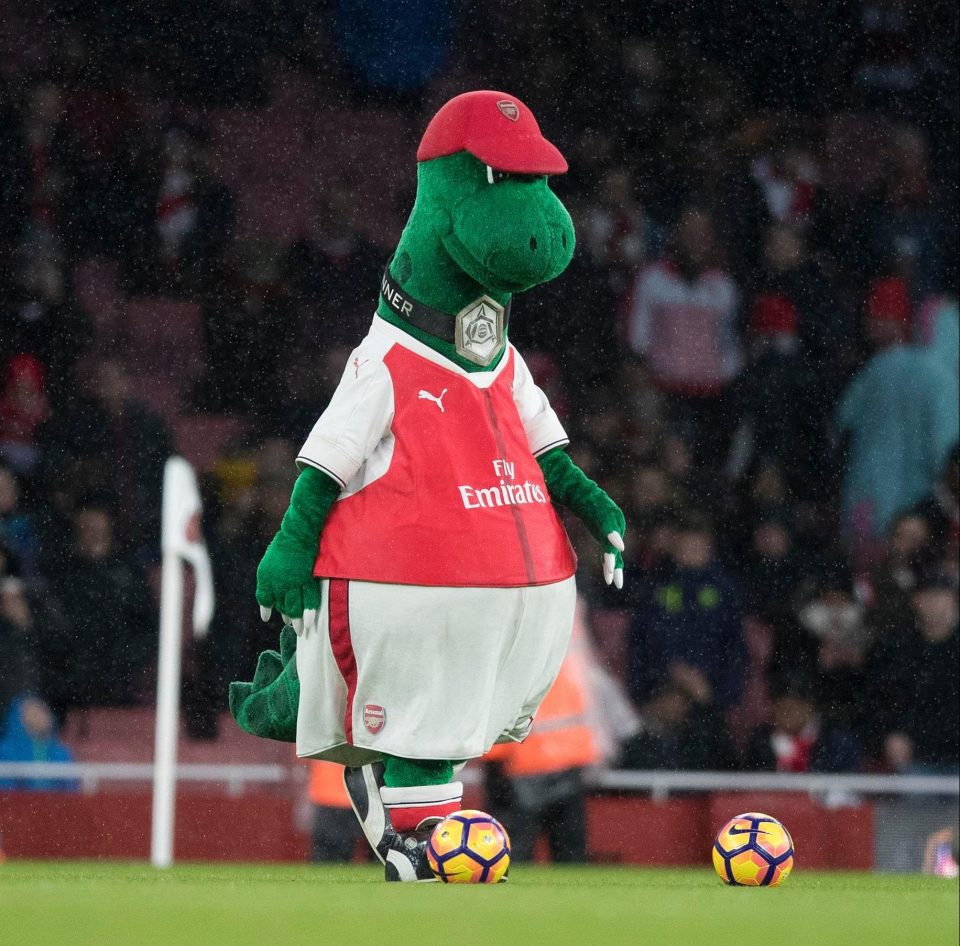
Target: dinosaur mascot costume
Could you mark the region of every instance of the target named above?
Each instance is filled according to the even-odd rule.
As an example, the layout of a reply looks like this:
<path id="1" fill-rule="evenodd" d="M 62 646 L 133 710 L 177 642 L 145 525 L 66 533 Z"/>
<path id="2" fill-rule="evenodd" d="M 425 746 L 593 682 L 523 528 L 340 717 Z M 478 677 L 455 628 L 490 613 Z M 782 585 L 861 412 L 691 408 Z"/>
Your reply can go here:
<path id="1" fill-rule="evenodd" d="M 258 566 L 256 595 L 264 621 L 277 609 L 284 621 L 279 650 L 261 653 L 253 682 L 231 684 L 230 707 L 240 727 L 258 736 L 295 742 L 298 756 L 342 762 L 350 801 L 389 880 L 432 880 L 424 853 L 431 824 L 461 807 L 462 784 L 453 779 L 462 761 L 481 756 L 496 742 L 523 740 L 564 656 L 573 621 L 575 557 L 553 504 L 563 505 L 583 521 L 601 546 L 604 580 L 621 587 L 624 518 L 617 505 L 568 458 L 564 429 L 507 336 L 512 295 L 559 276 L 573 257 L 574 231 L 568 212 L 548 186 L 548 175 L 566 172 L 567 163 L 522 102 L 505 92 L 477 91 L 454 97 L 431 119 L 418 149 L 418 189 L 412 213 L 382 279 L 378 307 L 369 333 L 350 356 L 338 388 L 298 455 L 299 473 L 283 523 Z"/>

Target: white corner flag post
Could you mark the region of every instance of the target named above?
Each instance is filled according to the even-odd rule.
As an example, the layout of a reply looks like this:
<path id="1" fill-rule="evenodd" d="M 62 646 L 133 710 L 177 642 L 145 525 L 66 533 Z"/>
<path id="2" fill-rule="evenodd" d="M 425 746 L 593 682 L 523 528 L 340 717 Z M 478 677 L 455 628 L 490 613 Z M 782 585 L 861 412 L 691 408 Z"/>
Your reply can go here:
<path id="1" fill-rule="evenodd" d="M 167 460 L 164 471 L 161 532 L 162 566 L 152 819 L 151 860 L 154 867 L 163 868 L 172 865 L 176 784 L 176 755 L 179 725 L 183 600 L 183 561 L 188 562 L 194 569 L 196 587 L 193 608 L 193 628 L 195 637 L 202 637 L 207 633 L 214 609 L 212 570 L 200 527 L 201 502 L 194 470 L 186 460 L 175 455 Z"/>

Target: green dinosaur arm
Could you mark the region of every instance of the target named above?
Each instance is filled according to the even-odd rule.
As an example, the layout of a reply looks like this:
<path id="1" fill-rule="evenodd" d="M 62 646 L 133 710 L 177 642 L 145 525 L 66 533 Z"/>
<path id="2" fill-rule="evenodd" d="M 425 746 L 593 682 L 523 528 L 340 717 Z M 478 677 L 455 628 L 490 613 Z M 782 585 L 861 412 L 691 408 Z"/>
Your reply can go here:
<path id="1" fill-rule="evenodd" d="M 341 490 L 340 485 L 329 476 L 312 467 L 305 467 L 296 480 L 288 509 L 284 516 L 279 530 L 265 552 L 257 571 L 256 599 L 263 609 L 275 609 L 288 618 L 301 618 L 304 610 L 317 610 L 320 604 L 319 584 L 312 574 L 317 553 L 319 537 L 329 511 Z"/>
<path id="2" fill-rule="evenodd" d="M 622 552 L 612 544 L 608 537 L 612 533 L 616 533 L 622 538 L 626 530 L 625 518 L 619 507 L 601 487 L 593 481 L 572 461 L 563 448 L 558 447 L 544 453 L 538 459 L 552 501 L 567 508 L 582 521 L 601 546 L 604 554 L 613 555 L 615 569 L 623 570 Z"/>
<path id="3" fill-rule="evenodd" d="M 285 626 L 281 632 L 279 652 L 268 650 L 260 654 L 253 680 L 232 682 L 229 689 L 229 707 L 239 726 L 249 734 L 295 743 L 300 687 L 296 664 L 296 626 L 301 625 L 304 610 L 318 610 L 320 605 L 320 585 L 313 572 L 320 534 L 330 510 L 341 490 L 340 485 L 327 475 L 312 467 L 305 467 L 295 482 L 288 509 L 258 568 L 256 596 L 266 620 L 274 607 L 295 625 Z"/>

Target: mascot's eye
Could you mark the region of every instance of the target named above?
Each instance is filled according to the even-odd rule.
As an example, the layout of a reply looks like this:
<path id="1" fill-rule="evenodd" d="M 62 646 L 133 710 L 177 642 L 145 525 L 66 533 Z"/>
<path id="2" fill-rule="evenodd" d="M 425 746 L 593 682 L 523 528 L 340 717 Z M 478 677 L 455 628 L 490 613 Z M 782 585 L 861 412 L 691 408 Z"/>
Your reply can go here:
<path id="1" fill-rule="evenodd" d="M 488 165 L 486 167 L 488 184 L 493 184 L 500 183 L 509 180 L 528 182 L 537 180 L 540 176 L 531 174 L 514 173 L 497 170 Z"/>

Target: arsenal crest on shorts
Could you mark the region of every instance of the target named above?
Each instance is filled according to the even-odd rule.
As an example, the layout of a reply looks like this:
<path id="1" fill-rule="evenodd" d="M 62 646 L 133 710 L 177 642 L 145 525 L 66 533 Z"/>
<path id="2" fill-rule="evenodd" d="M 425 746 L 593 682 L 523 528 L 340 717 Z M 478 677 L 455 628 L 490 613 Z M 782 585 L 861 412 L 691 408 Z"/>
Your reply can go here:
<path id="1" fill-rule="evenodd" d="M 365 704 L 363 708 L 363 719 L 365 727 L 371 734 L 376 735 L 384 728 L 386 715 L 384 707 L 374 704 Z"/>

